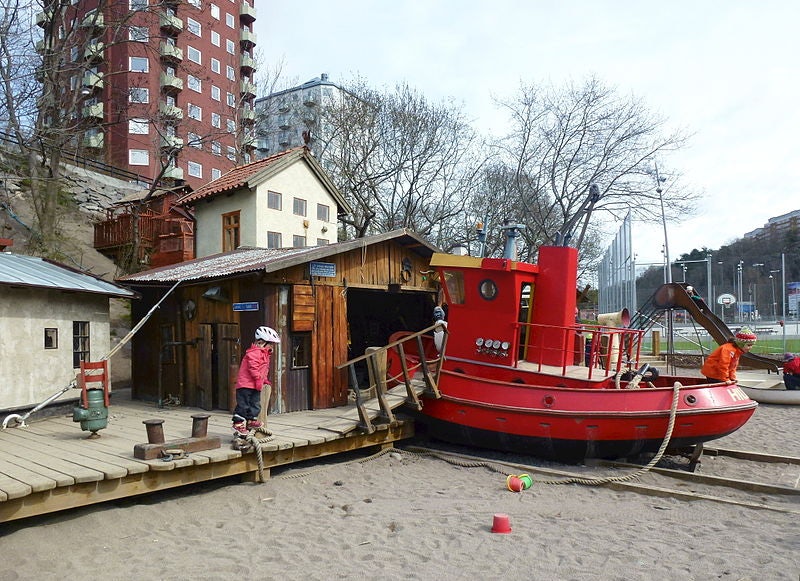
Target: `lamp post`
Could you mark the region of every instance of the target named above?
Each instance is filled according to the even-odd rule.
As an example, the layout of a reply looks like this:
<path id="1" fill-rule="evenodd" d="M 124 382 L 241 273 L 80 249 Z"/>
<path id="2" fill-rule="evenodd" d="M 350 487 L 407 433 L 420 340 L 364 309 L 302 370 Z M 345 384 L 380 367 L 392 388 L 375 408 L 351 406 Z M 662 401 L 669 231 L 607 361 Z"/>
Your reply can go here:
<path id="1" fill-rule="evenodd" d="M 773 273 L 780 272 L 780 270 L 771 270 L 769 276 L 770 281 L 771 285 L 772 297 L 772 318 L 777 321 L 776 307 L 775 284 Z"/>
<path id="2" fill-rule="evenodd" d="M 743 293 L 742 274 L 743 270 L 743 262 L 741 259 L 737 264 L 737 280 L 738 288 L 737 295 L 738 293 L 737 302 L 738 306 L 739 322 L 743 322 L 743 307 L 742 303 Z"/>

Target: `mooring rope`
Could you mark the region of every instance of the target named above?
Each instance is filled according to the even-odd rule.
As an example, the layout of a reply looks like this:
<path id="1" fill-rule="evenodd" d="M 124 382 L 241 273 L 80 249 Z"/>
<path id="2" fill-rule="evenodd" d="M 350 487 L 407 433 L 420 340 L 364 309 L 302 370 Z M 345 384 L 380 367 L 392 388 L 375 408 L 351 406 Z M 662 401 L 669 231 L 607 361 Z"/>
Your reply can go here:
<path id="1" fill-rule="evenodd" d="M 261 446 L 270 441 L 274 440 L 274 436 L 267 430 L 265 425 L 254 430 L 246 436 L 245 441 L 252 446 L 256 455 L 258 466 L 258 474 L 259 482 L 263 483 L 266 482 L 264 461 Z M 263 438 L 258 438 L 254 435 L 260 432 L 267 436 Z"/>

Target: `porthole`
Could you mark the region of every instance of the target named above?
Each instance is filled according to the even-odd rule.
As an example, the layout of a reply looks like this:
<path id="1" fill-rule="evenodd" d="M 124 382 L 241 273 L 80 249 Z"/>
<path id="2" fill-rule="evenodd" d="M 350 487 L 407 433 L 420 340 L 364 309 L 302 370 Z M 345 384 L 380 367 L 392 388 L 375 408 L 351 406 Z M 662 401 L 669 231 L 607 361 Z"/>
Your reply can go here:
<path id="1" fill-rule="evenodd" d="M 482 298 L 486 300 L 492 300 L 497 297 L 498 289 L 496 283 L 490 279 L 485 279 L 479 283 L 479 291 Z"/>

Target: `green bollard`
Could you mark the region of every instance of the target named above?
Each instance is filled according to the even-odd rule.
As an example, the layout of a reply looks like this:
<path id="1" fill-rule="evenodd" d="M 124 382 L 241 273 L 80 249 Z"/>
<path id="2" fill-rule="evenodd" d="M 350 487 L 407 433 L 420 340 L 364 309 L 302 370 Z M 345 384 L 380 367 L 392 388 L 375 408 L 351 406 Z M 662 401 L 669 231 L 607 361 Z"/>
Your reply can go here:
<path id="1" fill-rule="evenodd" d="M 88 389 L 87 396 L 88 407 L 84 408 L 80 406 L 76 406 L 73 410 L 73 422 L 80 422 L 82 430 L 92 432 L 90 438 L 99 437 L 96 432 L 107 427 L 108 413 L 108 409 L 105 405 L 103 389 Z"/>

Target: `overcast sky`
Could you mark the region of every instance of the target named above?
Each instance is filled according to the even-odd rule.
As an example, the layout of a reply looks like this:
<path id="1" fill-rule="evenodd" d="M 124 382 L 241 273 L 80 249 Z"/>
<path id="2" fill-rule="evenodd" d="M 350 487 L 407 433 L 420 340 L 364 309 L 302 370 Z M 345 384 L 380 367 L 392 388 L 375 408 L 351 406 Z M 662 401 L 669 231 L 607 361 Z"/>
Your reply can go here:
<path id="1" fill-rule="evenodd" d="M 522 81 L 526 83 L 580 81 L 592 75 L 621 92 L 639 97 L 652 112 L 666 117 L 672 127 L 685 129 L 694 135 L 685 151 L 660 162 L 682 173 L 684 182 L 704 195 L 697 215 L 667 228 L 671 259 L 694 248 L 716 248 L 762 225 L 771 217 L 799 209 L 800 157 L 800 76 L 797 43 L 800 3 L 794 0 L 678 0 L 656 3 L 621 0 L 544 1 L 476 0 L 305 0 L 301 3 L 257 1 L 258 46 L 269 64 L 284 59 L 283 78 L 303 82 L 327 72 L 332 82 L 345 82 L 361 75 L 373 88 L 391 88 L 402 80 L 435 101 L 452 96 L 463 105 L 482 133 L 502 133 L 504 120 L 493 104 L 493 97 L 512 97 Z M 663 232 L 654 227 L 634 224 L 634 246 L 639 263 L 662 261 Z"/>

